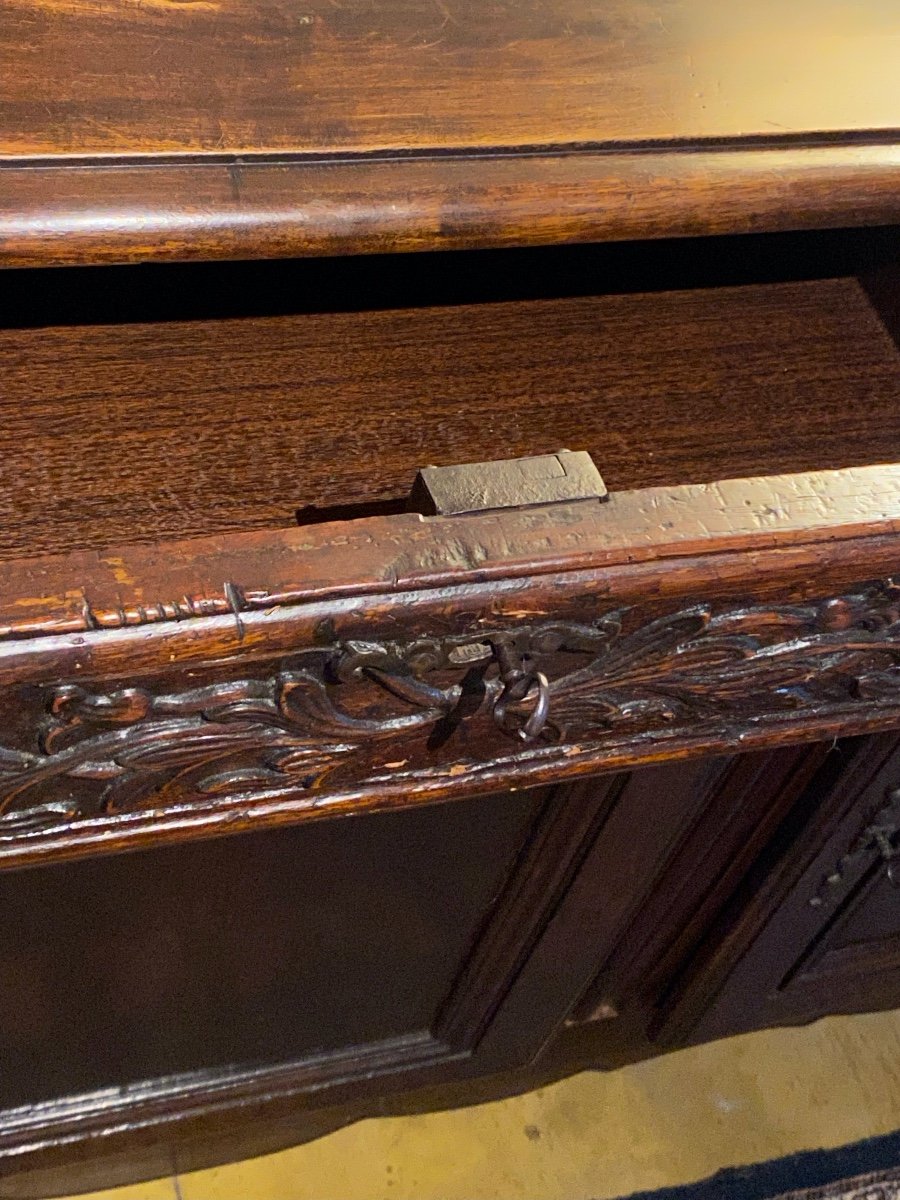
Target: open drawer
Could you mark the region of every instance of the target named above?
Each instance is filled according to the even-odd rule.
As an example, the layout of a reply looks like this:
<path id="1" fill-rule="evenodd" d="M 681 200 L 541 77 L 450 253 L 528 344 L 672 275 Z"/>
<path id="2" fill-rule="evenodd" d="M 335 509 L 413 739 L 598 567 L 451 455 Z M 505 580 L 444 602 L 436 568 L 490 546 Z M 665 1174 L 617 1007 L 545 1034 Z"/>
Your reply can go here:
<path id="1" fill-rule="evenodd" d="M 578 295 L 599 265 L 581 250 L 581 267 L 555 263 L 563 294 L 499 300 L 481 276 L 473 304 L 421 304 L 421 279 L 405 307 L 140 320 L 142 304 L 94 296 L 104 322 L 75 325 L 65 315 L 65 289 L 38 302 L 22 276 L 20 318 L 0 334 L 3 361 L 0 622 L 0 856 L 10 864 L 225 832 L 577 777 L 606 768 L 900 725 L 900 592 L 894 582 L 900 558 L 900 355 L 891 334 L 891 272 L 819 278 L 798 262 L 830 266 L 821 242 L 805 242 L 792 279 L 777 278 L 785 244 L 724 287 L 714 271 L 693 288 Z M 549 454 L 564 446 L 593 453 L 611 496 L 544 503 L 523 491 L 488 511 L 432 516 L 402 510 L 418 467 Z M 670 257 L 631 265 L 630 281 L 678 277 Z"/>
<path id="2" fill-rule="evenodd" d="M 629 1061 L 742 1025 L 733 1005 L 769 910 L 763 865 L 779 887 L 770 928 L 802 931 L 774 978 L 784 995 L 755 1001 L 759 1019 L 834 1010 L 827 982 L 860 931 L 885 962 L 874 993 L 851 953 L 858 1006 L 900 1001 L 895 933 L 880 884 L 852 920 L 808 904 L 796 873 L 843 860 L 883 786 L 859 786 L 843 807 L 844 756 L 900 737 L 900 323 L 897 209 L 896 19 L 882 2 L 835 14 L 814 3 L 723 19 L 710 0 L 673 4 L 429 4 L 258 6 L 237 3 L 42 7 L 13 2 L 0 48 L 0 169 L 0 482 L 0 1197 L 45 1197 L 263 1152 L 390 1106 L 441 1107 L 593 1066 Z"/>
<path id="3" fill-rule="evenodd" d="M 0 888 L 5 913 L 0 971 L 0 1160 L 50 1172 L 14 1195 L 70 1190 L 72 1162 L 97 1146 L 147 1175 L 172 1169 L 160 1126 L 177 1134 L 187 1168 L 296 1141 L 300 1108 L 370 1115 L 393 1094 L 512 1071 L 498 1087 L 527 1087 L 526 1063 L 550 1074 L 639 1058 L 689 1039 L 721 988 L 716 923 L 795 814 L 821 809 L 818 779 L 849 735 L 900 728 L 900 372 L 889 236 L 733 243 L 723 270 L 720 244 L 557 252 L 408 260 L 401 281 L 380 279 L 381 263 L 272 265 L 10 275 L 11 315 L 0 335 Z M 525 465 L 469 470 L 461 499 L 453 465 L 528 458 Z M 591 453 L 605 480 L 578 475 L 563 448 Z M 432 465 L 429 496 L 408 498 L 419 469 Z M 728 1012 L 717 1033 L 742 1027 Z"/>

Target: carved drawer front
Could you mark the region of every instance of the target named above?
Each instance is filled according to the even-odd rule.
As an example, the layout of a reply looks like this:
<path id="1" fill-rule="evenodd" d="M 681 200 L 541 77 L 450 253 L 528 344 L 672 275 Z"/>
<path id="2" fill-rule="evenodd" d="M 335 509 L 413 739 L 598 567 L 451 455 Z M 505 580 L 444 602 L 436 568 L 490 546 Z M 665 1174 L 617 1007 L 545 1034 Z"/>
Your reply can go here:
<path id="1" fill-rule="evenodd" d="M 688 754 L 732 751 L 900 724 L 900 587 L 897 583 L 900 467 L 884 467 L 631 493 L 459 516 L 398 515 L 284 531 L 21 562 L 0 584 L 0 862 L 99 852 L 151 843 L 166 835 L 201 836 L 380 807 L 394 808 L 512 785 L 536 784 Z"/>

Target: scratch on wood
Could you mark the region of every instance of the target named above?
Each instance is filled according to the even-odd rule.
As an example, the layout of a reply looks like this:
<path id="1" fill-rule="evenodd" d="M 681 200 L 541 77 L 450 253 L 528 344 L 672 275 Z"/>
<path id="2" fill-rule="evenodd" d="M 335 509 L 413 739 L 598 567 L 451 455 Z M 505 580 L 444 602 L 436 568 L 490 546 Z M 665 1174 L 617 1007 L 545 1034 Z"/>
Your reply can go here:
<path id="1" fill-rule="evenodd" d="M 236 584 L 227 580 L 224 584 L 224 592 L 229 607 L 235 618 L 238 640 L 243 641 L 245 629 L 240 616 L 241 611 L 246 608 L 246 599 L 241 588 Z"/>
<path id="2" fill-rule="evenodd" d="M 93 630 L 99 629 L 100 625 L 93 613 L 85 591 L 83 591 L 82 596 L 81 611 L 86 629 Z"/>

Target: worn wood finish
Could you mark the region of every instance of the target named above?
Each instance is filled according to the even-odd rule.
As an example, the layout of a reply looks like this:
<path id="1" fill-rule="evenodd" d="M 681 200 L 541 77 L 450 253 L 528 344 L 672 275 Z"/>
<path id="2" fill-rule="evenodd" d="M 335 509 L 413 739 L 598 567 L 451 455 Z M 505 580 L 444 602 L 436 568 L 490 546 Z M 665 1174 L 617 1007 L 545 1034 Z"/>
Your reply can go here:
<path id="1" fill-rule="evenodd" d="M 796 813 L 767 847 L 743 885 L 704 932 L 698 951 L 673 982 L 652 1026 L 653 1036 L 670 1046 L 772 1024 L 808 1021 L 828 1013 L 894 1007 L 900 999 L 900 965 L 896 954 L 897 932 L 896 907 L 889 902 L 896 892 L 887 873 L 896 842 L 897 781 L 900 776 L 900 744 L 895 733 L 843 743 L 824 762 Z"/>
<path id="2" fill-rule="evenodd" d="M 589 449 L 611 490 L 894 461 L 900 441 L 900 354 L 856 280 L 845 278 L 628 296 L 612 295 L 348 313 L 309 313 L 256 319 L 169 321 L 0 331 L 3 385 L 0 397 L 0 553 L 1 557 L 293 524 L 296 508 L 378 503 L 405 498 L 418 468 L 569 449 Z M 302 278 L 273 281 L 273 289 L 304 300 Z M 242 283 L 219 279 L 211 287 L 241 294 Z M 10 289 L 8 320 L 16 318 L 15 289 Z M 597 283 L 606 283 L 602 263 L 596 267 Z M 532 272 L 554 271 L 535 260 Z"/>
<path id="3" fill-rule="evenodd" d="M 500 606 L 504 590 L 519 598 L 531 579 L 571 576 L 578 584 L 603 568 L 621 567 L 603 580 L 604 594 L 620 597 L 641 595 L 641 580 L 661 571 L 672 575 L 674 595 L 683 587 L 680 575 L 665 562 L 701 556 L 739 551 L 760 565 L 768 551 L 789 568 L 828 556 L 839 576 L 842 562 L 888 563 L 900 525 L 900 463 L 769 477 L 765 476 L 614 493 L 605 498 L 450 517 L 430 517 L 409 513 L 254 534 L 241 534 L 151 545 L 120 546 L 17 561 L 0 580 L 0 634 L 3 638 L 4 680 L 13 681 L 17 668 L 30 676 L 21 639 L 118 631 L 110 646 L 126 643 L 121 636 L 133 627 L 159 627 L 167 652 L 189 635 L 177 661 L 202 659 L 188 648 L 197 628 L 227 629 L 243 654 L 277 648 L 277 622 L 293 617 L 322 622 L 325 602 L 342 598 L 404 593 L 434 592 L 433 603 L 444 601 L 443 588 L 458 586 L 474 597 L 489 583 Z M 145 636 L 140 664 L 166 661 Z M 554 613 L 535 609 L 533 616 L 553 616 L 567 611 L 563 594 Z M 73 668 L 79 661 L 81 641 L 68 643 Z M 741 559 L 736 559 L 732 580 L 746 570 Z M 762 580 L 756 595 L 768 594 Z"/>
<path id="4" fill-rule="evenodd" d="M 364 151 L 538 146 L 673 140 L 690 138 L 883 130 L 900 126 L 894 89 L 899 18 L 890 2 L 868 0 L 850 13 L 836 1 L 803 0 L 789 12 L 768 0 L 745 12 L 724 12 L 712 0 L 638 5 L 619 0 L 598 11 L 581 0 L 557 0 L 544 7 L 464 2 L 442 7 L 420 0 L 395 0 L 377 7 L 312 0 L 300 10 L 276 5 L 262 12 L 225 0 L 200 8 L 63 8 L 17 0 L 7 10 L 0 49 L 5 104 L 1 152 L 15 156 Z M 784 71 L 789 83 L 761 91 Z"/>
<path id="5" fill-rule="evenodd" d="M 392 806 L 574 776 L 598 769 L 898 724 L 896 665 L 900 652 L 900 594 L 895 583 L 900 479 L 896 466 L 625 493 L 608 499 L 454 518 L 402 515 L 286 532 L 278 538 L 255 535 L 17 563 L 1 594 L 5 634 L 0 651 L 7 737 L 2 756 L 3 854 L 8 863 L 109 850 L 168 837 L 234 832 L 252 825 Z M 531 673 L 532 684 L 509 704 L 498 668 L 501 645 Z M 539 705 L 550 704 L 527 743 L 520 741 Z"/>
<path id="6" fill-rule="evenodd" d="M 31 1165 L 59 1169 L 69 1191 L 75 1178 L 102 1183 L 153 1172 L 163 1130 L 183 1169 L 235 1155 L 235 1143 L 261 1152 L 374 1112 L 413 1111 L 505 1094 L 587 1066 L 608 1066 L 661 1052 L 666 1044 L 647 1036 L 654 1012 L 666 1012 L 668 984 L 689 968 L 715 916 L 725 911 L 787 825 L 799 830 L 812 805 L 840 795 L 842 762 L 852 761 L 852 747 L 843 742 L 836 750 L 815 746 L 656 768 L 526 798 L 496 798 L 488 804 L 492 835 L 516 823 L 511 807 L 529 815 L 519 851 L 459 968 L 432 1035 L 400 1038 L 277 1066 L 205 1071 L 0 1113 L 0 1152 L 6 1173 L 16 1177 L 12 1195 L 47 1195 L 20 1173 Z M 5 876 L 11 902 L 20 903 L 19 880 L 32 899 L 84 886 L 84 875 L 128 876 L 130 862 L 145 883 L 161 870 L 209 860 L 241 875 L 242 840 Z M 144 933 L 119 954 L 80 925 L 76 940 L 103 968 L 124 999 L 129 983 L 127 964 L 144 952 Z M 415 939 L 416 928 L 393 923 L 388 930 L 372 927 L 373 946 L 356 959 L 361 972 L 381 970 L 377 944 L 387 933 L 395 959 Z M 108 1042 L 124 1020 L 134 1023 L 129 1055 L 154 1052 L 155 1030 L 127 1005 L 96 1035 Z M 224 915 L 218 905 L 194 900 L 187 932 L 202 944 L 204 929 L 221 939 Z M 409 903 L 419 873 L 403 871 L 389 884 L 363 871 L 380 898 Z M 347 830 L 343 822 L 327 827 L 339 855 L 369 844 L 369 817 Z M 70 920 L 68 905 L 37 904 L 23 912 L 24 928 L 6 935 L 22 938 L 34 923 Z M 300 830 L 250 839 L 255 854 L 291 839 L 290 855 L 301 868 L 308 862 Z M 28 959 L 34 972 L 65 971 L 76 949 L 68 946 L 56 959 L 42 959 L 46 936 L 32 940 Z M 427 871 L 428 841 L 401 835 L 410 813 L 386 818 Z M 21 1040 L 38 1034 L 18 1003 L 8 1036 Z M 580 989 L 601 965 L 592 1012 L 574 1003 Z M 152 905 L 142 920 L 152 932 L 161 918 L 144 887 L 130 919 L 139 920 L 142 898 Z M 471 803 L 458 810 L 458 827 L 464 838 L 476 836 Z M 192 1029 L 199 1049 L 221 1035 L 185 1019 L 178 1026 Z M 552 1043 L 534 1066 L 510 1071 L 510 1063 L 522 1062 L 552 1035 Z M 293 910 L 284 910 L 277 928 L 280 939 L 291 928 Z M 191 896 L 194 871 L 178 882 L 178 897 Z M 430 810 L 430 831 L 440 836 L 443 810 Z M 288 1022 L 275 1021 L 264 1036 L 280 1039 Z M 675 902 L 660 926 L 655 916 L 669 897 Z M 390 856 L 399 849 L 381 829 L 382 847 Z M 829 763 L 828 795 L 818 779 Z M 438 923 L 447 916 L 439 905 L 429 907 Z M 447 846 L 436 864 L 447 875 Z M 66 1055 L 80 1052 L 68 1032 Z M 446 961 L 446 946 L 430 951 L 433 957 Z M 289 974 L 278 981 L 282 990 L 294 986 Z M 352 889 L 361 881 L 349 876 L 340 885 Z M 132 1155 L 123 1177 L 122 1148 Z M 25 1071 L 23 1086 L 34 1087 L 33 1073 Z M 92 1138 L 100 1142 L 79 1165 Z M 272 989 L 268 974 L 256 986 Z M 328 936 L 316 953 L 328 953 Z M 9 988 L 26 986 L 16 976 Z M 153 992 L 142 1003 L 158 1003 Z"/>
<path id="7" fill-rule="evenodd" d="M 545 7 L 408 0 L 372 7 L 313 0 L 300 11 L 280 5 L 253 11 L 232 0 L 179 5 L 62 7 L 36 0 L 11 0 L 0 31 L 0 153 L 5 159 L 0 247 L 3 261 L 14 264 L 260 256 L 547 242 L 896 221 L 898 16 L 886 0 L 869 0 L 853 9 L 806 0 L 788 12 L 768 0 L 736 13 L 710 0 L 607 5 L 601 14 L 580 0 L 556 0 Z"/>
<path id="8" fill-rule="evenodd" d="M 410 1082 L 462 1079 L 528 1060 L 567 1015 L 586 971 L 628 932 L 628 915 L 652 896 L 677 856 L 706 853 L 702 825 L 735 801 L 728 783 L 738 761 L 660 769 L 530 796 L 503 796 L 454 806 L 450 825 L 436 809 L 197 846 L 3 876 L 10 907 L 21 915 L 9 924 L 5 952 L 19 964 L 0 994 L 7 1011 L 6 1106 L 0 1114 L 0 1155 L 8 1165 L 66 1155 L 66 1144 L 116 1133 L 126 1122 L 133 1133 L 173 1122 L 188 1137 L 214 1117 L 227 1123 L 242 1109 L 268 1120 L 297 1106 L 371 1102 Z M 804 749 L 751 760 L 758 784 L 752 803 L 775 824 L 786 806 L 766 804 L 762 794 L 791 793 L 778 782 L 812 755 Z M 98 940 L 71 902 L 78 895 L 95 895 L 116 936 Z M 65 1028 L 65 1049 L 37 1071 L 29 1064 L 50 1020 Z M 613 908 L 601 902 L 593 872 L 613 864 L 622 872 Z M 357 855 L 362 861 L 330 886 L 331 904 L 317 905 L 321 872 Z M 371 914 L 349 946 L 342 909 L 364 897 Z M 250 972 L 236 945 L 250 935 L 263 945 L 261 965 Z M 224 880 L 244 880 L 239 913 L 220 903 Z M 122 890 L 116 880 L 127 880 L 132 902 L 118 920 L 110 922 Z M 468 875 L 464 898 L 442 894 L 462 870 Z M 97 988 L 109 1013 L 101 1029 L 93 1027 Z M 337 974 L 346 981 L 347 996 L 327 1004 Z M 37 989 L 47 998 L 41 1011 L 22 1002 Z M 636 841 L 632 829 L 652 816 L 652 830 Z M 69 978 L 88 965 L 88 983 L 75 988 Z M 397 853 L 407 857 L 402 871 L 383 870 Z M 90 1091 L 90 1084 L 113 1079 L 115 1090 Z M 728 836 L 740 847 L 743 831 L 736 826 Z M 44 1103 L 7 1107 L 26 1096 Z M 643 1043 L 631 1041 L 631 1053 L 644 1053 Z M 164 879 L 170 880 L 164 897 L 155 895 Z M 297 989 L 307 993 L 297 1012 Z"/>
<path id="9" fill-rule="evenodd" d="M 667 1047 L 673 982 L 691 999 L 716 992 L 691 987 L 716 939 L 785 826 L 814 810 L 803 790 L 823 751 L 775 748 L 798 740 L 899 725 L 900 597 L 896 584 L 900 481 L 896 464 L 845 471 L 613 494 L 608 500 L 454 518 L 401 515 L 292 530 L 19 561 L 4 583 L 3 722 L 4 866 L 39 866 L 26 876 L 6 870 L 10 898 L 44 895 L 58 878 L 67 896 L 83 871 L 128 874 L 130 858 L 63 864 L 54 861 L 159 844 L 159 853 L 241 861 L 244 840 L 178 847 L 181 840 L 295 824 L 266 836 L 302 839 L 305 821 L 343 814 L 367 823 L 379 807 L 394 808 L 397 822 L 427 813 L 443 834 L 442 807 L 415 811 L 422 802 L 698 755 L 769 747 L 765 761 L 677 765 L 643 777 L 614 776 L 536 800 L 527 829 L 506 842 L 509 865 L 455 959 L 428 1027 L 357 1043 L 352 1022 L 335 1011 L 330 1052 L 294 1059 L 282 1040 L 290 1023 L 274 1020 L 271 1062 L 208 1069 L 199 1042 L 181 1050 L 198 1068 L 160 1080 L 172 1063 L 134 1030 L 130 1052 L 149 1055 L 132 1087 L 55 1098 L 0 1113 L 0 1151 L 10 1165 L 68 1163 L 98 1138 L 107 1149 L 171 1123 L 208 1146 L 210 1130 L 270 1124 L 302 1108 L 326 1105 L 360 1116 L 405 1087 L 466 1080 L 526 1060 L 560 1032 L 536 1073 L 514 1076 L 502 1088 L 595 1062 L 611 1066 Z M 528 748 L 510 737 L 507 755 L 484 706 L 498 695 L 483 649 L 500 636 L 548 674 L 558 735 Z M 11 973 L 10 1013 L 25 1011 L 18 988 L 67 963 L 53 930 L 32 938 L 32 976 Z M 344 963 L 368 989 L 381 956 L 374 945 Z M 221 909 L 207 904 L 190 936 L 206 947 L 210 924 L 221 933 Z M 115 955 L 117 1030 L 129 1004 Z M 324 827 L 344 851 L 355 840 L 333 821 Z M 672 924 L 667 933 L 638 919 L 662 912 Z M 106 952 L 89 929 L 90 954 Z M 605 892 L 616 870 L 615 905 Z M 416 944 L 407 936 L 392 961 Z"/>
<path id="10" fill-rule="evenodd" d="M 851 1007 L 900 1002 L 899 936 L 881 866 L 897 852 L 896 743 L 900 726 L 900 388 L 896 291 L 900 210 L 900 14 L 888 0 L 759 1 L 734 12 L 713 0 L 514 3 L 473 0 L 311 0 L 307 5 L 9 0 L 0 23 L 0 266 L 186 260 L 195 265 L 7 271 L 0 338 L 0 928 L 0 1175 L 45 1167 L 71 1189 L 82 1161 L 110 1155 L 144 1175 L 164 1139 L 197 1148 L 193 1163 L 260 1150 L 389 1106 L 448 1102 L 447 1086 L 484 1096 L 588 1065 L 611 1066 L 769 1019 L 797 1020 L 830 1010 L 829 980 L 843 980 Z M 561 452 L 591 451 L 612 496 L 488 512 L 420 516 L 404 502 L 417 469 Z M 676 252 L 652 238 L 830 228 L 832 232 L 690 242 Z M 199 260 L 343 254 L 342 263 L 203 263 Z M 453 273 L 432 254 L 398 261 L 387 252 L 468 247 Z M 505 246 L 618 240 L 583 252 Z"/>

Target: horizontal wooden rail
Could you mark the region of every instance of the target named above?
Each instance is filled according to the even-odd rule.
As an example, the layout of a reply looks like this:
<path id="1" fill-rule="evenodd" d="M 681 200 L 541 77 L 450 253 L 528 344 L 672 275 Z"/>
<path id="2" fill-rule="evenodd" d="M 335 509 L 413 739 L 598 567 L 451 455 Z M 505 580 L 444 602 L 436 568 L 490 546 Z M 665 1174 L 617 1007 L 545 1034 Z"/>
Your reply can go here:
<path id="1" fill-rule="evenodd" d="M 889 224 L 900 221 L 900 142 L 889 132 L 870 145 L 852 141 L 821 145 L 705 146 L 702 142 L 683 148 L 636 147 L 621 150 L 368 158 L 311 161 L 306 158 L 217 160 L 96 161 L 93 168 L 48 159 L 24 166 L 12 160 L 0 164 L 0 266 L 34 266 L 174 260 L 244 259 L 553 244 Z"/>

